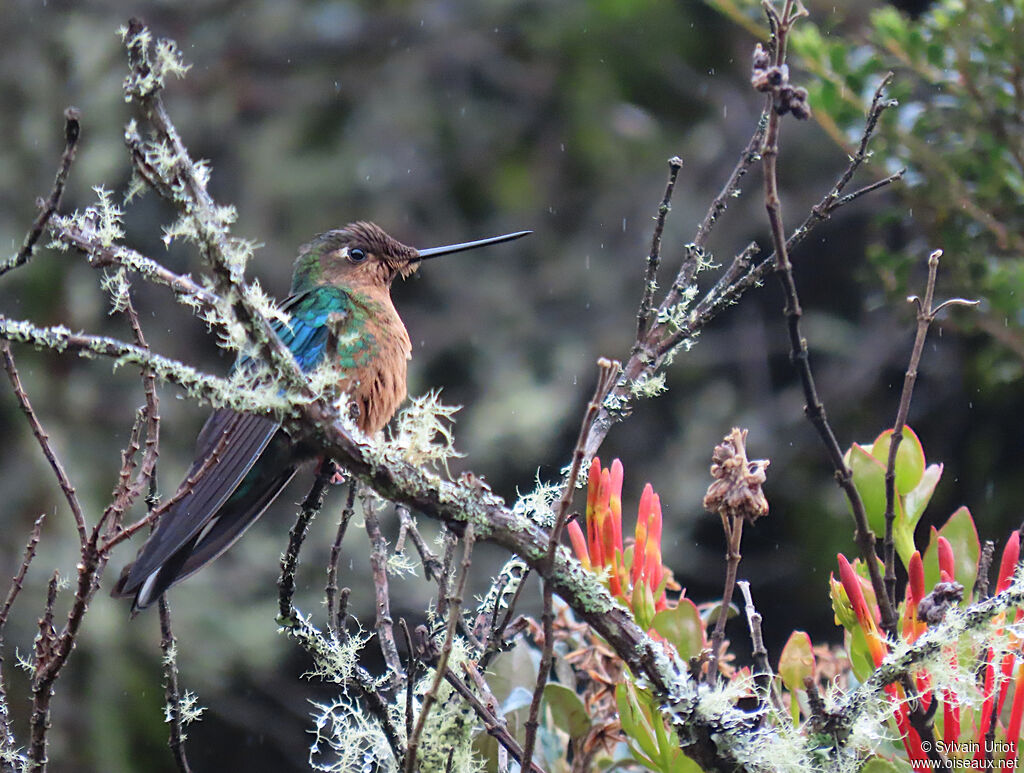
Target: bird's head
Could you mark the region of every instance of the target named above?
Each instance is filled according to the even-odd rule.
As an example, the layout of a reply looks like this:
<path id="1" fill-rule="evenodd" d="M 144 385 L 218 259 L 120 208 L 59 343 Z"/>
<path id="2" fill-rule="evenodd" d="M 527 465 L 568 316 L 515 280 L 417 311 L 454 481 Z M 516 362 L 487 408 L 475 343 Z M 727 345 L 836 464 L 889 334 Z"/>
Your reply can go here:
<path id="1" fill-rule="evenodd" d="M 302 248 L 294 266 L 292 293 L 297 293 L 318 285 L 332 285 L 388 288 L 396 275 L 407 276 L 415 270 L 419 263 L 417 250 L 394 239 L 373 223 L 356 222 L 339 229 L 320 234 Z"/>
<path id="2" fill-rule="evenodd" d="M 519 238 L 532 232 L 522 231 L 481 240 L 421 250 L 406 245 L 390 236 L 375 224 L 361 221 L 319 235 L 302 248 L 295 264 L 291 292 L 295 294 L 325 284 L 366 288 L 388 288 L 396 276 L 406 277 L 415 271 L 422 260 L 452 253 Z"/>

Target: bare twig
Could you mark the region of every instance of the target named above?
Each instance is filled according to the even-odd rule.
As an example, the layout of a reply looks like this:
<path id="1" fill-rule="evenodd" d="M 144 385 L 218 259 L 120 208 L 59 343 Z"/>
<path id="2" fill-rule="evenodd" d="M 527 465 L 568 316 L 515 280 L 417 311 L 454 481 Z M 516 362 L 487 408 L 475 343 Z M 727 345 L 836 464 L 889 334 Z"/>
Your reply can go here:
<path id="1" fill-rule="evenodd" d="M 0 731 L 3 735 L 2 740 L 4 749 L 13 750 L 17 747 L 10 717 L 4 676 L 2 667 L 4 662 L 3 650 L 5 641 L 6 624 L 13 604 L 22 589 L 27 572 L 36 552 L 46 514 L 44 513 L 37 518 L 25 548 L 23 559 L 9 589 L 0 614 L 0 713 Z"/>
<path id="2" fill-rule="evenodd" d="M 47 743 L 50 726 L 50 704 L 53 682 L 48 676 L 57 655 L 58 639 L 53 623 L 54 619 L 54 611 L 59 585 L 59 574 L 56 570 L 50 578 L 43 614 L 39 621 L 39 629 L 35 644 L 33 677 L 32 681 L 33 707 L 30 721 L 31 725 L 31 736 L 29 750 L 29 769 L 35 773 L 43 773 L 47 766 Z"/>
<path id="3" fill-rule="evenodd" d="M 537 680 L 533 693 L 528 718 L 525 723 L 525 735 L 523 755 L 523 765 L 528 768 L 532 763 L 539 723 L 538 719 L 545 686 L 553 661 L 554 635 L 553 590 L 550 576 L 554 566 L 554 558 L 561 541 L 562 532 L 566 524 L 579 473 L 586 455 L 585 443 L 589 430 L 610 390 L 621 367 L 619 362 L 600 358 L 598 362 L 598 378 L 593 395 L 587 406 L 578 437 L 569 471 L 556 512 L 555 522 L 549 539 L 545 564 L 542 572 L 543 590 L 543 607 L 542 620 L 544 639 Z"/>
<path id="4" fill-rule="evenodd" d="M 885 476 L 885 534 L 883 546 L 886 591 L 891 605 L 896 606 L 895 544 L 893 535 L 896 494 L 895 486 L 897 453 L 903 437 L 903 431 L 908 417 L 919 366 L 929 328 L 940 310 L 951 305 L 977 305 L 978 301 L 966 301 L 962 299 L 952 299 L 933 308 L 934 294 L 941 250 L 934 250 L 928 258 L 928 274 L 924 298 L 913 296 L 907 299 L 917 305 L 917 324 L 915 338 L 904 380 L 888 453 Z M 891 636 L 895 635 L 895 629 L 886 633 Z"/>
<path id="5" fill-rule="evenodd" d="M 176 642 L 172 632 L 169 606 L 164 593 L 158 601 L 161 635 L 161 647 L 163 658 L 167 720 L 170 727 L 168 744 L 180 773 L 192 773 L 187 757 L 184 744 L 186 736 L 183 730 L 182 713 L 182 698 L 179 683 L 176 648 Z"/>
<path id="6" fill-rule="evenodd" d="M 376 604 L 376 617 L 375 628 L 383 658 L 390 672 L 393 685 L 400 686 L 403 680 L 403 671 L 393 628 L 394 622 L 391 616 L 389 582 L 387 571 L 388 555 L 388 545 L 381 531 L 378 517 L 374 506 L 370 499 L 373 495 L 369 494 L 363 501 L 363 515 L 368 536 L 371 544 L 370 565 L 374 584 Z"/>
<path id="7" fill-rule="evenodd" d="M 50 220 L 59 207 L 68 176 L 77 151 L 78 144 L 81 134 L 80 113 L 77 108 L 69 107 L 64 111 L 65 123 L 65 146 L 54 184 L 46 201 L 40 201 L 40 211 L 25 238 L 17 254 L 0 265 L 0 276 L 28 262 L 31 258 L 38 241 Z"/>
<path id="8" fill-rule="evenodd" d="M 462 668 L 473 680 L 476 687 L 485 697 L 484 702 L 473 692 L 466 682 L 461 679 L 449 668 L 445 670 L 445 678 L 449 683 L 470 706 L 483 723 L 484 730 L 490 735 L 520 763 L 523 758 L 523 749 L 508 729 L 506 721 L 498 715 L 499 708 L 495 697 L 478 669 L 470 662 L 463 662 Z M 531 763 L 531 773 L 544 773 L 543 769 L 535 763 Z"/>
<path id="9" fill-rule="evenodd" d="M 742 557 L 740 551 L 744 519 L 728 516 L 723 513 L 721 517 L 727 545 L 726 557 L 726 573 L 722 599 L 711 638 L 707 672 L 705 678 L 708 684 L 714 684 L 718 676 L 718 663 L 721 646 L 724 638 L 724 631 L 729 612 L 733 592 L 736 582 L 738 567 Z"/>
<path id="10" fill-rule="evenodd" d="M 978 565 L 978 571 L 972 591 L 972 597 L 975 602 L 990 597 L 990 571 L 995 549 L 995 543 L 991 540 L 986 540 L 983 545 Z"/>
<path id="11" fill-rule="evenodd" d="M 470 566 L 474 540 L 473 523 L 466 525 L 464 537 L 464 546 L 461 575 L 455 591 L 448 601 L 448 619 L 445 638 L 435 669 L 433 682 L 424 697 L 413 732 L 408 741 L 404 766 L 405 773 L 412 773 L 416 770 L 418 745 L 431 709 L 439 694 L 441 683 L 444 678 L 454 642 L 455 633 L 461 613 L 461 608 Z"/>
<path id="12" fill-rule="evenodd" d="M 657 286 L 657 274 L 661 259 L 661 241 L 666 220 L 671 208 L 671 199 L 677 178 L 683 163 L 681 158 L 675 156 L 669 159 L 669 175 L 662 201 L 658 209 L 644 280 L 643 293 L 637 316 L 637 330 L 634 354 L 638 351 L 645 334 L 650 326 L 653 301 Z"/>
<path id="13" fill-rule="evenodd" d="M 401 524 L 400 536 L 396 543 L 396 552 L 401 552 L 404 548 L 404 540 L 407 535 L 411 539 L 424 567 L 424 573 L 427 580 L 436 580 L 440 578 L 442 569 L 442 564 L 439 558 L 430 550 L 419 531 L 407 507 L 400 505 L 395 508 Z"/>
<path id="14" fill-rule="evenodd" d="M 290 531 L 288 546 L 281 560 L 281 571 L 278 582 L 279 596 L 279 612 L 282 618 L 287 618 L 291 613 L 295 587 L 295 575 L 301 548 L 311 523 L 322 507 L 327 484 L 334 471 L 334 465 L 328 460 L 324 460 L 310 489 L 301 505 L 299 513 Z"/>
<path id="15" fill-rule="evenodd" d="M 80 544 L 84 545 L 87 540 L 86 524 L 77 494 L 60 460 L 51 446 L 49 437 L 38 418 L 25 391 L 9 344 L 7 340 L 0 340 L 0 356 L 3 360 L 4 367 L 16 398 L 30 425 L 32 431 L 44 455 L 55 475 L 71 511 L 79 537 Z"/>
<path id="16" fill-rule="evenodd" d="M 774 686 L 774 674 L 769 660 L 767 648 L 764 643 L 761 626 L 762 617 L 755 607 L 750 590 L 750 583 L 744 579 L 736 582 L 744 598 L 745 613 L 751 638 L 752 648 L 751 652 L 754 662 L 754 677 L 758 690 L 758 700 L 762 707 L 769 699 L 780 712 L 783 708 L 781 699 Z"/>
<path id="17" fill-rule="evenodd" d="M 781 114 L 772 109 L 762 151 L 764 173 L 765 201 L 775 254 L 775 271 L 786 299 L 784 311 L 791 350 L 791 358 L 798 372 L 806 401 L 805 412 L 824 444 L 838 483 L 843 490 L 853 510 L 856 527 L 855 539 L 868 570 L 880 609 L 883 629 L 892 632 L 897 621 L 894 608 L 889 600 L 878 564 L 875 549 L 875 537 L 868 525 L 864 504 L 853 482 L 852 472 L 846 464 L 842 453 L 817 392 L 809 360 L 808 347 L 799 327 L 802 313 L 791 265 L 782 217 L 777 178 L 778 140 Z M 768 3 L 765 7 L 777 30 L 777 41 L 773 64 L 776 69 L 783 67 L 786 41 L 792 20 L 793 1 L 787 0 L 781 15 Z M 776 98 L 769 94 L 769 100 Z"/>
<path id="18" fill-rule="evenodd" d="M 341 545 L 353 514 L 358 484 L 354 478 L 349 484 L 349 489 L 346 503 L 342 511 L 335 537 L 330 553 L 327 569 L 327 584 L 325 588 L 327 607 L 328 629 L 339 636 L 344 629 L 344 620 L 345 614 L 337 603 L 338 586 L 337 582 Z"/>
<path id="19" fill-rule="evenodd" d="M 227 447 L 228 434 L 223 434 L 210 454 L 196 472 L 187 478 L 173 495 L 158 506 L 150 509 L 147 514 L 129 526 L 109 535 L 101 544 L 99 552 L 107 555 L 111 549 L 121 542 L 130 538 L 139 531 L 149 526 L 154 525 L 161 516 L 185 497 L 193 488 L 196 482 L 202 478 L 210 469 Z"/>
<path id="20" fill-rule="evenodd" d="M 414 729 L 414 689 L 418 675 L 419 660 L 415 644 L 405 618 L 399 618 L 399 625 L 402 630 L 407 647 L 408 661 L 406 669 L 405 718 L 405 729 L 407 738 L 411 737 Z"/>

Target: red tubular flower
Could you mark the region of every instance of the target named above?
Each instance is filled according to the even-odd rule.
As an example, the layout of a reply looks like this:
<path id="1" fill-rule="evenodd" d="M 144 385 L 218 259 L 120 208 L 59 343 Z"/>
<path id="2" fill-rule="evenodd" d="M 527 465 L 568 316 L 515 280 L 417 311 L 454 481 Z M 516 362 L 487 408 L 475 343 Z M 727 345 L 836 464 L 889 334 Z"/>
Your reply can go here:
<path id="1" fill-rule="evenodd" d="M 661 547 L 663 520 L 659 495 L 652 492 L 648 534 L 645 557 L 645 573 L 648 584 L 652 593 L 657 594 L 655 601 L 656 610 L 666 609 L 667 605 L 663 588 L 659 594 L 658 589 L 662 582 L 663 576 L 663 569 Z M 647 484 L 648 489 L 651 484 Z"/>
<path id="2" fill-rule="evenodd" d="M 599 569 L 603 567 L 605 563 L 601 544 L 600 527 L 598 509 L 598 502 L 601 474 L 600 458 L 594 457 L 591 463 L 588 480 L 588 489 L 586 515 L 587 533 L 593 567 Z"/>
<path id="3" fill-rule="evenodd" d="M 875 666 L 879 666 L 887 653 L 887 648 L 879 632 L 873 616 L 865 600 L 858 575 L 843 554 L 837 554 L 840 572 L 840 580 L 858 620 L 860 626 L 864 633 Z"/>
<path id="4" fill-rule="evenodd" d="M 612 463 L 609 473 L 609 482 L 608 505 L 612 515 L 613 531 L 613 548 L 616 553 L 617 561 L 621 566 L 623 551 L 622 524 L 622 507 L 621 503 L 623 479 L 623 466 L 617 457 Z"/>
<path id="5" fill-rule="evenodd" d="M 1012 582 L 1015 568 L 1019 560 L 1020 552 L 1020 531 L 1014 530 L 1011 534 L 1004 549 L 1001 560 L 997 583 L 996 593 L 1006 590 Z"/>
<path id="6" fill-rule="evenodd" d="M 937 542 L 938 565 L 940 570 L 940 576 L 943 572 L 948 576 L 943 580 L 950 581 L 956 580 L 954 554 L 950 543 L 945 537 L 939 536 Z"/>
<path id="7" fill-rule="evenodd" d="M 592 568 L 588 551 L 586 538 L 577 520 L 570 521 L 566 527 L 574 551 L 578 559 L 585 568 L 589 570 Z"/>
<path id="8" fill-rule="evenodd" d="M 631 582 L 634 587 L 640 584 L 644 570 L 647 547 L 651 506 L 651 500 L 653 496 L 653 490 L 650 484 L 646 484 L 641 497 L 638 512 L 638 517 L 635 529 L 635 541 L 633 559 L 631 570 Z"/>
<path id="9" fill-rule="evenodd" d="M 908 581 L 906 591 L 906 600 L 904 613 L 903 638 L 909 643 L 915 641 L 927 628 L 926 624 L 917 620 L 917 613 L 918 605 L 925 595 L 923 562 L 919 551 L 915 550 L 908 564 Z"/>

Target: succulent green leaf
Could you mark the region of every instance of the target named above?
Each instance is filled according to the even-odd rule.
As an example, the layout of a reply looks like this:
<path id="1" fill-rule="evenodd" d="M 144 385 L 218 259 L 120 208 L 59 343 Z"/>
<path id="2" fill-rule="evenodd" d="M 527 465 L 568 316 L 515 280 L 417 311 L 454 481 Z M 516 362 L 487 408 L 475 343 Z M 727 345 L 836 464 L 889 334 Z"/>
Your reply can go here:
<path id="1" fill-rule="evenodd" d="M 876 535 L 884 534 L 885 493 L 884 482 L 885 469 L 883 464 L 861 445 L 854 443 L 846 454 L 846 461 L 853 473 L 854 484 L 864 504 L 869 526 Z"/>
<path id="2" fill-rule="evenodd" d="M 858 681 L 863 682 L 874 672 L 874 666 L 863 630 L 859 626 L 847 631 L 845 639 L 847 653 L 850 659 L 852 669 Z"/>
<path id="3" fill-rule="evenodd" d="M 583 702 L 577 694 L 570 688 L 560 683 L 550 682 L 544 687 L 544 697 L 550 710 L 555 726 L 569 734 L 572 739 L 582 738 L 589 730 L 591 726 L 591 721 Z"/>
<path id="4" fill-rule="evenodd" d="M 655 631 L 676 647 L 677 652 L 684 660 L 699 654 L 704 645 L 704 625 L 696 606 L 686 597 L 680 599 L 677 607 L 658 611 L 653 618 L 652 626 Z"/>
<path id="5" fill-rule="evenodd" d="M 980 543 L 973 517 L 967 507 L 960 507 L 938 531 L 933 528 L 929 545 L 923 557 L 926 591 L 930 591 L 939 579 L 937 547 L 937 536 L 943 536 L 948 540 L 953 550 L 956 581 L 962 584 L 965 589 L 964 606 L 969 600 L 971 590 L 977 577 L 977 567 L 980 554 Z"/>
<path id="6" fill-rule="evenodd" d="M 783 649 L 780 658 L 778 672 L 786 688 L 793 692 L 804 689 L 804 681 L 806 677 L 814 677 L 815 661 L 810 636 L 805 632 L 796 630 L 792 632 Z"/>
<path id="7" fill-rule="evenodd" d="M 659 754 L 655 733 L 648 714 L 644 711 L 639 702 L 637 688 L 629 681 L 616 686 L 616 698 L 620 721 L 623 731 L 631 742 L 630 746 L 636 743 L 648 760 L 638 760 L 653 767 Z M 634 748 L 634 756 L 638 756 Z"/>
<path id="8" fill-rule="evenodd" d="M 941 477 L 943 470 L 942 463 L 930 465 L 926 468 L 917 486 L 905 495 L 904 510 L 908 522 L 915 526 L 926 508 Z"/>
<path id="9" fill-rule="evenodd" d="M 915 488 L 920 482 L 925 469 L 925 455 L 919 439 L 910 427 L 904 426 L 902 433 L 902 439 L 897 450 L 895 469 L 895 482 L 896 492 L 902 496 L 907 494 Z M 872 447 L 872 455 L 881 462 L 884 470 L 888 462 L 888 456 L 893 432 L 890 428 L 877 437 Z"/>

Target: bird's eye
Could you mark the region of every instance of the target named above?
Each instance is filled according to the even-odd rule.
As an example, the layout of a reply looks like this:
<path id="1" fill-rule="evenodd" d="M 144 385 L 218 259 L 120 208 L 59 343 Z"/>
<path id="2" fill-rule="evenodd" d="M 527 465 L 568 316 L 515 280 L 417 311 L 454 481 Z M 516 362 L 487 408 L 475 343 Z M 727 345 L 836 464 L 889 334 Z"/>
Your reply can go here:
<path id="1" fill-rule="evenodd" d="M 349 261 L 355 264 L 360 263 L 366 260 L 367 256 L 366 252 L 360 248 L 349 249 L 348 256 Z"/>

